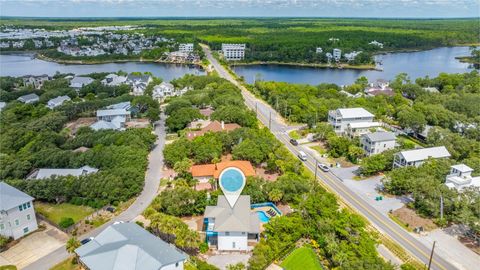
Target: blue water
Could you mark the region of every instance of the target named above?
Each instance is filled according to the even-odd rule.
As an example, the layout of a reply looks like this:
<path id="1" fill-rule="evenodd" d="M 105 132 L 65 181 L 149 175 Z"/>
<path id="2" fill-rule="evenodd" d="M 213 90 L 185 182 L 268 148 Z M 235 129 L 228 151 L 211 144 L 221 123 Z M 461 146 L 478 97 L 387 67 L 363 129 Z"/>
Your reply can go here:
<path id="1" fill-rule="evenodd" d="M 220 181 L 220 185 L 224 187 L 227 191 L 232 192 L 238 191 L 242 186 L 244 182 L 244 178 L 243 176 L 238 170 L 234 169 L 227 169 L 223 172 L 222 172 Z"/>
<path id="2" fill-rule="evenodd" d="M 270 219 L 266 214 L 265 212 L 261 211 L 256 211 L 257 214 L 259 218 L 262 223 L 267 223 Z"/>
<path id="3" fill-rule="evenodd" d="M 392 80 L 398 74 L 403 72 L 407 73 L 412 80 L 417 78 L 426 76 L 435 77 L 441 72 L 450 73 L 461 73 L 473 71 L 473 65 L 459 62 L 455 57 L 460 56 L 470 56 L 469 47 L 443 47 L 425 51 L 401 53 L 394 53 L 376 56 L 375 59 L 383 64 L 376 66 L 384 71 L 370 70 L 336 69 L 270 65 L 233 66 L 233 69 L 236 74 L 243 76 L 248 83 L 252 83 L 256 78 L 265 81 L 279 81 L 293 83 L 303 83 L 315 85 L 322 83 L 334 83 L 340 85 L 352 84 L 358 77 L 365 76 L 371 81 L 378 79 Z"/>

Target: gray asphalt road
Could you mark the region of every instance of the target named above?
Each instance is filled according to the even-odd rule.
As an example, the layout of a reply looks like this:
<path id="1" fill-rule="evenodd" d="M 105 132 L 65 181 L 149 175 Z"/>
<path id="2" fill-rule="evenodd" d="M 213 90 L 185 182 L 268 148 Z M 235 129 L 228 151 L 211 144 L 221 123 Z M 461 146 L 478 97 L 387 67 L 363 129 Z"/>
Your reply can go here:
<path id="1" fill-rule="evenodd" d="M 164 123 L 165 117 L 162 113 L 160 120 L 155 123 L 155 133 L 157 136 L 154 149 L 150 152 L 149 159 L 149 164 L 146 173 L 145 184 L 143 190 L 129 208 L 108 222 L 88 233 L 78 238 L 83 239 L 96 236 L 108 226 L 117 221 L 130 221 L 142 213 L 155 197 L 157 193 L 161 177 L 162 177 L 163 157 L 163 150 L 165 143 L 165 125 Z M 24 268 L 26 270 L 47 270 L 70 256 L 66 251 L 64 245 Z"/>
<path id="2" fill-rule="evenodd" d="M 401 227 L 387 217 L 383 215 L 343 184 L 341 180 L 331 173 L 325 173 L 319 170 L 317 172 L 318 180 L 322 182 L 334 192 L 346 203 L 355 209 L 359 213 L 365 217 L 379 230 L 401 245 L 404 249 L 424 263 L 428 264 L 431 247 L 427 247 L 417 240 Z M 288 128 L 276 111 L 263 101 L 253 96 L 246 88 L 239 84 L 227 70 L 222 66 L 218 62 L 212 55 L 210 49 L 206 46 L 202 46 L 208 59 L 220 76 L 230 81 L 241 89 L 246 105 L 253 110 L 257 112 L 257 117 L 265 126 L 269 127 L 272 132 L 293 154 L 297 155 L 298 151 L 302 150 L 302 146 L 294 146 L 289 143 L 289 138 L 286 132 Z M 434 255 L 432 263 L 431 269 L 446 270 L 450 270 L 457 269 L 453 265 L 437 255 Z M 313 172 L 315 172 L 316 162 L 313 156 L 307 155 L 308 159 L 304 162 L 306 167 Z"/>

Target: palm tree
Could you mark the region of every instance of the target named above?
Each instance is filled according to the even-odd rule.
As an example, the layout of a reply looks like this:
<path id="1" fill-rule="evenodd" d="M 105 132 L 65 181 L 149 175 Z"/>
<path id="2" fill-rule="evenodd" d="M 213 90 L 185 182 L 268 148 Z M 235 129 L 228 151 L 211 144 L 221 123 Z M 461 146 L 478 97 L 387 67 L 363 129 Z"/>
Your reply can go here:
<path id="1" fill-rule="evenodd" d="M 277 189 L 272 189 L 268 194 L 269 200 L 273 201 L 276 205 L 283 197 L 283 194 L 281 190 Z"/>
<path id="2" fill-rule="evenodd" d="M 75 253 L 75 249 L 76 249 L 81 246 L 81 243 L 74 237 L 72 237 L 67 241 L 66 245 L 66 249 L 68 253 L 73 254 Z M 76 253 L 75 256 L 74 260 L 76 261 L 77 260 Z"/>

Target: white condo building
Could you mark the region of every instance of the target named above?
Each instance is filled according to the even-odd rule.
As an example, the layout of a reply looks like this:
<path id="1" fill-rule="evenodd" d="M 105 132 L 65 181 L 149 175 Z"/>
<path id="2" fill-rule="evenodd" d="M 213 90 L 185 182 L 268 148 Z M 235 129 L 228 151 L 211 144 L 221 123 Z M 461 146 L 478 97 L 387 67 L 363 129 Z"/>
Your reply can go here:
<path id="1" fill-rule="evenodd" d="M 7 237 L 12 237 L 13 239 L 17 239 L 25 235 L 38 229 L 33 203 L 34 198 L 23 192 L 9 185 L 4 182 L 0 182 L 0 235 Z"/>
<path id="2" fill-rule="evenodd" d="M 374 115 L 362 108 L 346 108 L 342 109 L 332 110 L 328 112 L 328 121 L 333 127 L 335 132 L 339 134 L 345 133 L 347 129 L 349 124 L 358 123 L 373 122 Z"/>
<path id="3" fill-rule="evenodd" d="M 192 43 L 181 43 L 183 44 L 179 44 L 179 51 L 181 52 L 188 53 L 192 53 L 194 49 L 194 44 Z"/>
<path id="4" fill-rule="evenodd" d="M 246 45 L 244 44 L 222 44 L 222 53 L 226 60 L 232 61 L 243 60 L 245 56 L 245 51 Z"/>
<path id="5" fill-rule="evenodd" d="M 339 61 L 341 57 L 341 49 L 336 48 L 334 49 L 333 50 L 333 58 L 337 61 Z"/>

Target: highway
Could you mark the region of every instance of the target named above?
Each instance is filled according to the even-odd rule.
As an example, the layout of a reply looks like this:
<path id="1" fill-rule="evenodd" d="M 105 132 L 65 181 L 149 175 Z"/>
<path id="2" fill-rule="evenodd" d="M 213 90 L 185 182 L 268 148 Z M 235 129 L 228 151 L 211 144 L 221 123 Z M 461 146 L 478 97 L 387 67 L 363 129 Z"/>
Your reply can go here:
<path id="1" fill-rule="evenodd" d="M 389 218 L 378 211 L 367 202 L 347 187 L 340 179 L 330 172 L 328 174 L 318 169 L 317 174 L 317 180 L 337 195 L 340 199 L 367 219 L 381 232 L 400 245 L 411 255 L 427 265 L 430 257 L 431 247 L 426 246 L 416 239 L 400 226 Z M 228 80 L 240 88 L 246 104 L 249 108 L 256 112 L 258 118 L 276 137 L 280 141 L 296 156 L 299 150 L 303 150 L 302 146 L 294 146 L 289 143 L 290 138 L 287 133 L 290 127 L 285 124 L 281 116 L 265 102 L 257 98 L 252 94 L 243 86 L 237 82 L 233 76 L 213 57 L 208 46 L 202 45 L 203 50 L 219 76 Z M 431 269 L 440 270 L 450 270 L 457 269 L 452 264 L 436 254 L 434 254 L 432 262 Z M 315 173 L 316 161 L 312 156 L 308 155 L 308 151 L 304 151 L 307 155 L 307 159 L 304 163 L 307 168 Z"/>

